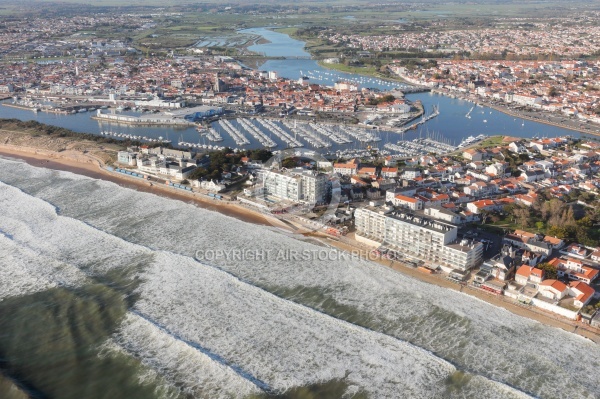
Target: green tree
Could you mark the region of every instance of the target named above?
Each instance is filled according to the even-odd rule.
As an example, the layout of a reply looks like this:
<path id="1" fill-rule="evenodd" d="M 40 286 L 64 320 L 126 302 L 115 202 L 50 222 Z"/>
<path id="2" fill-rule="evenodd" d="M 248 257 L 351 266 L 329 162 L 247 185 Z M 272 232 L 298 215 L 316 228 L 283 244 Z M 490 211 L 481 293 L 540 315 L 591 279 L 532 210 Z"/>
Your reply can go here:
<path id="1" fill-rule="evenodd" d="M 298 165 L 298 163 L 297 159 L 293 158 L 287 158 L 282 161 L 282 166 L 289 169 L 294 168 Z"/>
<path id="2" fill-rule="evenodd" d="M 556 279 L 558 276 L 556 267 L 546 262 L 545 262 L 538 264 L 536 267 L 544 271 L 545 273 L 545 277 L 548 279 Z"/>
<path id="3" fill-rule="evenodd" d="M 587 228 L 588 228 L 592 227 L 593 223 L 591 219 L 587 216 L 584 216 L 584 217 L 576 221 L 577 225 Z"/>
<path id="4" fill-rule="evenodd" d="M 567 237 L 568 233 L 567 229 L 562 226 L 552 225 L 548 228 L 547 233 L 548 235 L 561 239 L 563 239 Z"/>

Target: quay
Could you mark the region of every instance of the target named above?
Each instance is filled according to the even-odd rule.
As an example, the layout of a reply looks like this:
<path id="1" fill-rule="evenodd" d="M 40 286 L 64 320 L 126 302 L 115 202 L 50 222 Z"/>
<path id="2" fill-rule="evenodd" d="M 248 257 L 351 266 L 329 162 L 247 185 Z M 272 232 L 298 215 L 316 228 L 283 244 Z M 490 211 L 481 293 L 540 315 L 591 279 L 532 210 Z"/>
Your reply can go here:
<path id="1" fill-rule="evenodd" d="M 115 122 L 120 124 L 142 126 L 170 126 L 174 125 L 179 126 L 195 126 L 195 123 L 183 119 L 163 118 L 156 116 L 152 118 L 137 117 L 122 115 L 115 115 L 98 113 L 90 118 L 94 120 L 109 122 Z"/>

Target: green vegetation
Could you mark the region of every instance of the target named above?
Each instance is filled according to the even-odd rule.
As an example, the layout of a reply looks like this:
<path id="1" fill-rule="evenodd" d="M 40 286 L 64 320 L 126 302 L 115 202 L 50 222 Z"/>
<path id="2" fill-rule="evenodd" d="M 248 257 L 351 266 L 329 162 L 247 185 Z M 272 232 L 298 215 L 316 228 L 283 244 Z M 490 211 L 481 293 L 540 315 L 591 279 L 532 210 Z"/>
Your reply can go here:
<path id="1" fill-rule="evenodd" d="M 369 76 L 376 76 L 376 74 L 379 70 L 375 66 L 359 65 L 349 65 L 342 63 L 331 64 L 319 62 L 319 66 L 320 65 L 326 68 L 342 72 L 353 73 Z"/>
<path id="2" fill-rule="evenodd" d="M 492 136 L 488 138 L 487 138 L 479 143 L 476 147 L 477 148 L 486 148 L 495 147 L 499 146 L 503 144 L 503 140 L 505 136 Z"/>
<path id="3" fill-rule="evenodd" d="M 557 279 L 558 276 L 556 267 L 546 262 L 539 263 L 536 267 L 544 271 L 545 278 L 548 279 Z"/>
<path id="4" fill-rule="evenodd" d="M 85 140 L 103 144 L 115 144 L 124 149 L 125 147 L 135 145 L 147 145 L 151 147 L 162 145 L 158 143 L 140 143 L 142 142 L 127 139 L 125 140 L 119 140 L 114 138 L 97 135 L 76 132 L 69 129 L 51 125 L 44 124 L 36 121 L 23 121 L 16 119 L 0 119 L 0 130 L 17 131 L 24 133 L 28 133 L 37 136 L 41 135 L 60 138 L 74 138 L 80 140 Z"/>
<path id="5" fill-rule="evenodd" d="M 375 105 L 393 102 L 395 99 L 394 95 L 389 94 L 384 96 L 376 98 L 370 98 L 368 103 L 370 104 L 368 105 Z"/>
<path id="6" fill-rule="evenodd" d="M 594 225 L 600 221 L 600 213 L 592 208 L 586 208 L 573 204 L 569 204 L 556 198 L 550 198 L 543 192 L 538 192 L 538 199 L 531 207 L 515 204 L 505 206 L 503 212 L 490 215 L 491 225 L 510 230 L 521 229 L 544 234 L 569 241 L 575 241 L 587 246 L 598 246 L 600 239 L 600 230 Z M 584 195 L 577 190 L 573 190 L 566 201 L 571 202 Z"/>
<path id="7" fill-rule="evenodd" d="M 291 36 L 297 35 L 296 34 L 299 28 L 295 27 L 288 27 L 286 28 L 278 28 L 274 29 L 274 31 Z"/>
<path id="8" fill-rule="evenodd" d="M 213 151 L 208 154 L 211 163 L 205 167 L 200 167 L 193 171 L 189 176 L 190 180 L 202 179 L 207 180 L 220 180 L 223 173 L 229 172 L 233 170 L 235 166 L 241 166 L 241 157 L 247 157 L 253 160 L 265 162 L 270 159 L 273 155 L 271 151 L 264 149 L 250 150 L 243 152 L 235 153 L 230 147 L 219 151 Z"/>

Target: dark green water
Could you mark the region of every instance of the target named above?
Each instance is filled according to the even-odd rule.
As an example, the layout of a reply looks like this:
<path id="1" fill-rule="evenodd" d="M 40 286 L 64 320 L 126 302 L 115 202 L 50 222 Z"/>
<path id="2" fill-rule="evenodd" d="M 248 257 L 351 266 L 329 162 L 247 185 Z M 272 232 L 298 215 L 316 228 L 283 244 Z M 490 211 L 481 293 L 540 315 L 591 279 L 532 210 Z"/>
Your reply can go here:
<path id="1" fill-rule="evenodd" d="M 156 382 L 142 383 L 140 377 L 144 373 L 144 369 L 137 360 L 115 351 L 103 351 L 101 346 L 112 334 L 135 299 L 130 293 L 136 285 L 120 276 L 106 276 L 113 281 L 110 286 L 97 282 L 78 288 L 56 288 L 26 296 L 9 298 L 0 303 L 0 368 L 4 375 L 15 381 L 32 397 L 40 398 L 81 399 L 123 398 L 132 399 L 149 399 L 174 395 L 161 388 Z M 1 385 L 9 388 L 9 380 Z"/>

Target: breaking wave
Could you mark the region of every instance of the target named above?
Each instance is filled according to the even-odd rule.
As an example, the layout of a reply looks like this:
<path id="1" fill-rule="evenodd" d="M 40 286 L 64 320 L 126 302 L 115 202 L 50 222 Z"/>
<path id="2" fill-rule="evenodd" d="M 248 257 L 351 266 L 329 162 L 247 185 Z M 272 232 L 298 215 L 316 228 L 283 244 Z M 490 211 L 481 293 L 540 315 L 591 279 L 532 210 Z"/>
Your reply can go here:
<path id="1" fill-rule="evenodd" d="M 175 201 L 64 172 L 54 172 L 0 159 L 0 180 L 0 208 L 4 217 L 0 219 L 0 253 L 15 261 L 0 261 L 0 277 L 13 276 L 9 285 L 0 284 L 0 298 L 42 290 L 61 284 L 74 285 L 124 269 L 136 271 L 136 301 L 110 340 L 186 393 L 227 398 L 233 391 L 251 395 L 261 391 L 280 392 L 324 381 L 345 380 L 348 393 L 362 390 L 374 397 L 394 397 L 401 389 L 407 397 L 521 397 L 527 394 L 540 397 L 557 397 L 568 391 L 572 398 L 598 397 L 600 389 L 589 377 L 598 368 L 599 346 L 563 331 L 534 322 L 465 295 L 417 281 L 373 263 L 357 260 L 341 261 L 297 260 L 284 262 L 216 259 L 210 264 L 197 263 L 192 257 L 197 249 L 248 248 L 273 251 L 281 247 L 303 250 L 317 247 L 284 234 Z"/>

